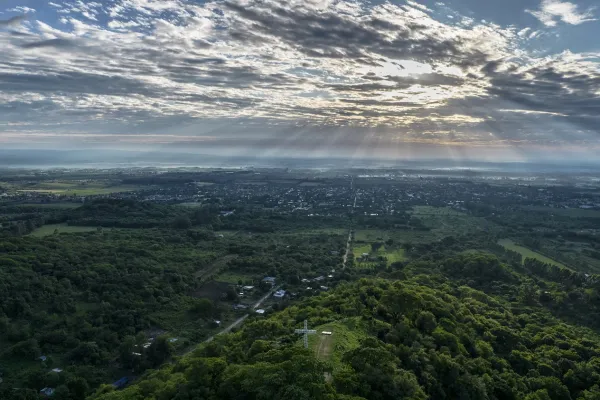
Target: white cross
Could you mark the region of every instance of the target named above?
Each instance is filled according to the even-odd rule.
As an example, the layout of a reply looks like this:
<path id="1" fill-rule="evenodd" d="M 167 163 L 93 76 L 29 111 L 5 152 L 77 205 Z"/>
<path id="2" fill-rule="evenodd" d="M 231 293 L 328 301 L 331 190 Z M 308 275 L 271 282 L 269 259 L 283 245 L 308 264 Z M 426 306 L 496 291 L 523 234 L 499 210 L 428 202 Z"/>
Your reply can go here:
<path id="1" fill-rule="evenodd" d="M 302 329 L 295 329 L 295 333 L 302 334 L 304 335 L 304 347 L 307 348 L 308 348 L 308 335 L 311 334 L 315 334 L 316 332 L 316 330 L 309 330 L 308 327 L 307 320 L 304 320 L 304 328 Z"/>

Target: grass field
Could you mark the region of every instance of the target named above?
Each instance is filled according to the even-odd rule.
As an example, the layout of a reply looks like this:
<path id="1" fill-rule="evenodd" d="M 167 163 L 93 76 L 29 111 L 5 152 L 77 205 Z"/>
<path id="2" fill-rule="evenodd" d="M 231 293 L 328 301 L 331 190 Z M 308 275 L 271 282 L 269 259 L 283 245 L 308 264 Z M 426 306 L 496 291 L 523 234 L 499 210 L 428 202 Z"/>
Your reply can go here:
<path id="1" fill-rule="evenodd" d="M 249 285 L 258 284 L 252 276 L 246 275 L 233 271 L 226 271 L 213 278 L 219 282 L 223 282 L 236 285 L 241 281 L 244 285 L 248 284 Z"/>
<path id="2" fill-rule="evenodd" d="M 176 204 L 181 207 L 191 208 L 195 208 L 202 207 L 203 205 L 203 203 L 197 202 L 184 202 L 186 203 L 182 203 Z"/>
<path id="3" fill-rule="evenodd" d="M 372 254 L 372 249 L 370 244 L 361 244 L 354 247 L 353 251 L 355 262 L 359 267 L 364 268 L 372 268 L 377 264 L 374 262 L 360 262 L 356 261 L 361 257 L 363 253 L 368 253 L 372 255 L 377 256 L 382 256 L 387 258 L 387 266 L 391 265 L 393 262 L 402 261 L 406 260 L 405 252 L 404 249 L 388 248 L 385 246 L 380 247 L 376 253 Z"/>
<path id="4" fill-rule="evenodd" d="M 498 226 L 480 217 L 474 217 L 465 213 L 447 207 L 415 206 L 411 214 L 415 217 L 418 218 L 428 230 L 418 229 L 412 229 L 409 227 L 401 227 L 387 230 L 373 229 L 358 229 L 355 233 L 355 241 L 370 243 L 377 241 L 384 242 L 391 238 L 394 242 L 394 246 L 398 246 L 403 243 L 429 243 L 437 241 L 449 236 L 453 236 L 467 234 L 472 234 L 476 232 L 485 233 L 495 233 L 501 231 Z"/>
<path id="5" fill-rule="evenodd" d="M 31 184 L 27 184 L 21 185 L 16 188 L 18 192 L 28 192 L 45 193 L 61 195 L 71 195 L 84 196 L 99 195 L 115 193 L 135 191 L 142 189 L 144 186 L 128 185 L 123 185 L 119 183 L 104 181 L 83 182 L 75 181 L 52 181 L 50 182 L 42 182 Z"/>
<path id="6" fill-rule="evenodd" d="M 195 278 L 202 281 L 207 279 L 212 276 L 219 274 L 221 271 L 227 267 L 228 262 L 238 257 L 238 256 L 234 254 L 232 255 L 228 255 L 221 257 L 213 262 L 208 268 L 200 270 L 195 273 Z"/>
<path id="7" fill-rule="evenodd" d="M 525 247 L 517 245 L 510 239 L 503 239 L 498 241 L 498 243 L 507 249 L 520 253 L 523 257 L 523 259 L 528 258 L 534 258 L 542 262 L 549 264 L 558 266 L 562 268 L 569 268 L 563 264 Z"/>
<path id="8" fill-rule="evenodd" d="M 33 203 L 25 203 L 19 205 L 25 207 L 37 208 L 60 209 L 72 209 L 77 208 L 82 206 L 82 204 L 80 203 L 39 203 L 41 204 Z"/>
<path id="9" fill-rule="evenodd" d="M 431 234 L 437 238 L 441 238 L 452 235 L 471 233 L 476 231 L 485 232 L 491 232 L 497 229 L 496 225 L 482 218 L 472 216 L 466 213 L 445 207 L 417 206 L 413 210 L 412 215 L 421 220 L 424 225 L 431 229 Z"/>
<path id="10" fill-rule="evenodd" d="M 334 370 L 339 369 L 342 365 L 341 361 L 344 353 L 358 347 L 361 339 L 367 336 L 360 326 L 360 320 L 356 317 L 347 319 L 326 324 L 314 328 L 308 327 L 316 330 L 318 334 L 309 335 L 309 349 L 313 350 L 319 359 L 330 362 Z M 332 332 L 331 336 L 320 334 L 324 331 Z"/>
<path id="11" fill-rule="evenodd" d="M 95 227 L 71 226 L 64 224 L 53 224 L 51 225 L 45 225 L 41 227 L 36 229 L 28 235 L 30 236 L 39 237 L 43 237 L 55 234 L 54 233 L 56 229 L 59 233 L 73 233 L 92 232 L 98 229 Z"/>
<path id="12" fill-rule="evenodd" d="M 419 206 L 414 206 L 412 214 L 415 215 L 425 215 L 442 216 L 446 216 L 463 217 L 467 215 L 460 211 L 451 208 L 445 207 L 420 206 Z"/>
<path id="13" fill-rule="evenodd" d="M 528 210 L 548 213 L 553 215 L 570 217 L 575 218 L 600 218 L 600 211 L 598 210 L 585 209 L 573 208 L 558 208 L 535 206 L 531 206 L 529 207 L 525 207 L 522 209 Z"/>

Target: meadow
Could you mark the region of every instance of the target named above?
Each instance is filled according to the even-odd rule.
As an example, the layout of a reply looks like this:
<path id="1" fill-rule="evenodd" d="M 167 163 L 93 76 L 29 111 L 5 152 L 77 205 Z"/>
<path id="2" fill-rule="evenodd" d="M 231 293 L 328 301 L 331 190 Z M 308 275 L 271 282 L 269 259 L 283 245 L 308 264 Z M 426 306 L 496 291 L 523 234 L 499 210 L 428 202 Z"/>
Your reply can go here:
<path id="1" fill-rule="evenodd" d="M 43 182 L 25 183 L 15 186 L 16 191 L 24 193 L 28 192 L 35 193 L 43 193 L 61 195 L 86 196 L 99 195 L 136 191 L 144 188 L 142 186 L 134 185 L 125 185 L 118 182 L 104 181 L 41 181 Z"/>
<path id="2" fill-rule="evenodd" d="M 569 268 L 563 264 L 541 254 L 531 250 L 525 247 L 515 244 L 512 240 L 508 239 L 503 239 L 498 241 L 498 243 L 507 249 L 520 253 L 523 257 L 523 259 L 528 258 L 533 258 L 545 263 L 558 266 L 562 268 Z"/>
<path id="3" fill-rule="evenodd" d="M 374 261 L 359 261 L 363 253 L 367 253 L 371 256 L 376 257 L 381 256 L 386 258 L 388 266 L 395 262 L 406 261 L 405 250 L 401 248 L 396 248 L 392 246 L 387 246 L 383 245 L 374 253 L 370 244 L 361 244 L 352 248 L 356 265 L 360 268 L 364 268 L 368 269 L 373 268 L 378 264 Z"/>
<path id="4" fill-rule="evenodd" d="M 329 363 L 332 366 L 333 372 L 343 367 L 342 357 L 345 352 L 358 348 L 360 345 L 360 341 L 368 336 L 361 327 L 359 318 L 348 318 L 341 320 L 328 323 L 315 327 L 309 327 L 309 329 L 315 329 L 317 333 L 309 336 L 309 349 L 315 352 L 316 356 L 320 359 Z M 333 335 L 323 335 L 322 331 L 331 332 Z"/>
<path id="5" fill-rule="evenodd" d="M 48 225 L 45 225 L 36 229 L 28 235 L 35 237 L 43 237 L 53 235 L 56 230 L 59 234 L 64 233 L 72 233 L 93 232 L 97 230 L 97 227 L 74 226 L 70 226 L 66 224 L 52 224 Z"/>

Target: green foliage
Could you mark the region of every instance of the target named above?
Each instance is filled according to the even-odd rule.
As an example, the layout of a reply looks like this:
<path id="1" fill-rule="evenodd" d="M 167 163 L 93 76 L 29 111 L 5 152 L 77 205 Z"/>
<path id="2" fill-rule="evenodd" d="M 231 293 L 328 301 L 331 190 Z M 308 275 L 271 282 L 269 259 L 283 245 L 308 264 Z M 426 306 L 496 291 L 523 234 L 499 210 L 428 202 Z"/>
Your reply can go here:
<path id="1" fill-rule="evenodd" d="M 526 306 L 497 296 L 493 297 L 448 279 L 426 279 L 421 275 L 407 280 L 392 282 L 379 279 L 364 279 L 340 286 L 333 291 L 305 300 L 302 305 L 289 307 L 267 319 L 248 323 L 236 334 L 221 336 L 161 375 L 161 382 L 154 391 L 143 393 L 147 396 L 158 396 L 162 387 L 180 387 L 164 398 L 177 398 L 192 387 L 202 386 L 207 399 L 218 398 L 325 398 L 340 399 L 352 396 L 369 399 L 455 399 L 549 399 L 553 400 L 594 398 L 600 373 L 600 336 L 583 328 L 566 324 L 555 318 L 542 305 Z M 357 346 L 334 346 L 334 352 L 341 352 L 328 387 L 322 376 L 330 368 L 303 351 L 292 333 L 305 317 L 311 326 L 328 326 L 336 336 L 337 321 L 356 321 L 343 328 L 360 330 L 362 339 Z M 493 259 L 469 254 L 459 270 L 467 274 L 466 280 L 486 276 L 519 280 Z M 138 399 L 145 384 L 140 384 L 117 394 L 96 397 L 103 400 Z M 221 365 L 218 376 L 206 368 L 207 357 L 216 357 Z M 453 257 L 442 264 L 442 270 L 458 268 L 459 260 Z M 186 374 L 183 380 L 179 373 L 191 368 L 201 374 Z M 292 382 L 288 370 L 299 374 L 296 383 Z M 479 268 L 478 264 L 494 267 L 489 270 Z M 301 375 L 295 367 L 295 363 L 301 366 Z"/>

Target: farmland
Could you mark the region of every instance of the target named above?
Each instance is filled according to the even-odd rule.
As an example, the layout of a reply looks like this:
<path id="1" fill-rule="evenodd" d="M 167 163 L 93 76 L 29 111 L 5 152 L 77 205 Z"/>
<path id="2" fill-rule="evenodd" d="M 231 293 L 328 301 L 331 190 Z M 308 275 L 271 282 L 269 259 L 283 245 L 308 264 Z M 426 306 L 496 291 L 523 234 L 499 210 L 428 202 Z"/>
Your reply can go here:
<path id="1" fill-rule="evenodd" d="M 140 190 L 144 188 L 144 186 L 123 184 L 118 181 L 96 180 L 90 181 L 52 181 L 30 182 L 23 182 L 11 185 L 11 189 L 17 193 L 31 193 L 48 194 L 66 196 L 84 196 L 105 195 L 115 193 L 132 192 Z"/>
<path id="2" fill-rule="evenodd" d="M 567 268 L 565 265 L 541 254 L 522 246 L 516 245 L 512 240 L 508 239 L 503 239 L 498 241 L 499 244 L 508 249 L 519 253 L 523 256 L 523 260 L 526 258 L 533 258 L 545 263 L 558 266 L 562 268 Z"/>
<path id="3" fill-rule="evenodd" d="M 37 237 L 43 237 L 55 234 L 56 233 L 60 234 L 65 233 L 77 233 L 92 232 L 97 231 L 97 227 L 74 226 L 70 226 L 66 224 L 52 224 L 48 225 L 45 225 L 36 229 L 30 233 L 30 236 Z"/>

